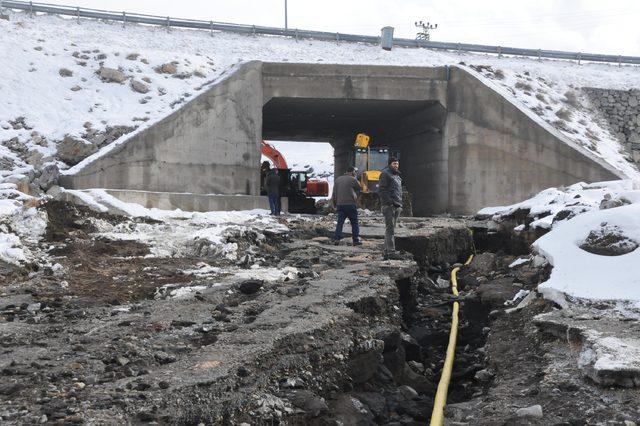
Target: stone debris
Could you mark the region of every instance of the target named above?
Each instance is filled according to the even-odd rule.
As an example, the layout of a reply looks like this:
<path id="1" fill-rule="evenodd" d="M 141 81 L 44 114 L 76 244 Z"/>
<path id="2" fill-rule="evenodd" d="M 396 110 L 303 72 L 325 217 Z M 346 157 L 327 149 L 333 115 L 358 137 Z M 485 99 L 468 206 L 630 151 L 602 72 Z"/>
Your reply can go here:
<path id="1" fill-rule="evenodd" d="M 516 415 L 519 417 L 526 417 L 541 418 L 543 417 L 543 413 L 542 406 L 540 405 L 532 405 L 532 406 L 521 408 L 516 411 Z"/>
<path id="2" fill-rule="evenodd" d="M 101 67 L 98 71 L 98 74 L 104 82 L 108 82 L 123 83 L 127 78 L 123 72 L 117 69 L 105 67 Z"/>

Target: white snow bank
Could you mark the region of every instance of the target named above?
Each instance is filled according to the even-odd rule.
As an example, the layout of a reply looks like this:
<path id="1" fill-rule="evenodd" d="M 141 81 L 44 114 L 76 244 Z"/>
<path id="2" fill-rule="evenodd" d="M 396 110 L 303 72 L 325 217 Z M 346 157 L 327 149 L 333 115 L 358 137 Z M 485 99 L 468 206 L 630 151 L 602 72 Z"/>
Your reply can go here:
<path id="1" fill-rule="evenodd" d="M 628 254 L 616 256 L 607 256 L 590 253 L 579 247 L 592 230 L 598 230 L 604 224 L 615 226 L 629 239 L 640 243 L 640 203 L 604 210 L 595 210 L 578 216 L 557 226 L 550 232 L 537 240 L 534 244 L 539 253 L 545 256 L 553 266 L 550 279 L 538 287 L 544 296 L 557 301 L 561 293 L 578 298 L 601 300 L 621 300 L 640 301 L 640 248 Z"/>
<path id="2" fill-rule="evenodd" d="M 250 255 L 251 246 L 260 244 L 266 239 L 265 232 L 274 233 L 286 233 L 288 228 L 269 215 L 267 210 L 192 212 L 174 210 L 148 209 L 138 204 L 122 202 L 105 191 L 98 189 L 85 191 L 67 190 L 61 190 L 72 195 L 80 202 L 97 211 L 114 213 L 135 218 L 149 218 L 158 222 L 140 221 L 127 221 L 113 225 L 101 219 L 93 219 L 94 224 L 99 231 L 95 236 L 116 240 L 134 240 L 148 245 L 152 256 L 157 257 L 196 256 L 233 261 L 245 253 L 240 253 L 241 246 L 247 246 Z"/>
<path id="3" fill-rule="evenodd" d="M 574 184 L 568 187 L 552 188 L 545 189 L 533 197 L 522 202 L 507 206 L 487 207 L 480 210 L 477 215 L 492 216 L 494 220 L 498 221 L 515 213 L 520 210 L 529 210 L 528 215 L 533 221 L 528 225 L 533 228 L 541 227 L 549 230 L 557 216 L 563 210 L 568 217 L 598 209 L 605 198 L 610 196 L 612 200 L 621 200 L 626 203 L 640 201 L 640 181 L 625 180 L 601 182 L 589 184 L 582 182 Z"/>
<path id="4" fill-rule="evenodd" d="M 44 234 L 47 224 L 47 216 L 44 211 L 40 211 L 33 207 L 25 206 L 23 202 L 19 200 L 14 200 L 0 199 L 0 260 L 15 265 L 34 260 L 34 254 L 33 250 Z"/>
<path id="5" fill-rule="evenodd" d="M 547 298 L 555 301 L 562 306 L 568 305 L 565 295 L 574 298 L 596 300 L 615 300 L 640 302 L 640 247 L 626 254 L 612 256 L 592 253 L 580 248 L 592 231 L 604 235 L 618 234 L 624 240 L 607 243 L 613 248 L 632 248 L 636 244 L 640 244 L 640 185 L 630 180 L 591 183 L 578 183 L 566 188 L 548 188 L 528 200 L 509 206 L 483 208 L 478 214 L 493 215 L 493 219 L 499 221 L 521 209 L 530 210 L 529 217 L 534 220 L 530 226 L 550 228 L 549 232 L 534 242 L 533 248 L 548 260 L 553 267 L 550 278 L 539 286 L 539 291 Z M 564 211 L 563 216 L 570 215 L 563 219 L 557 220 L 559 213 Z"/>

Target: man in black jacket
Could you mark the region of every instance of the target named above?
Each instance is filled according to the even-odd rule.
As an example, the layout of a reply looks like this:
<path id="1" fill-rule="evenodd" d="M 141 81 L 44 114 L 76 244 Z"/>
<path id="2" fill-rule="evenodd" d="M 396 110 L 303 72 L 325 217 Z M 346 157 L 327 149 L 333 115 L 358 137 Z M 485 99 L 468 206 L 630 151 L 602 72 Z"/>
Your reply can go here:
<path id="1" fill-rule="evenodd" d="M 395 228 L 397 221 L 402 209 L 402 182 L 399 170 L 399 163 L 398 159 L 390 156 L 387 168 L 383 169 L 380 176 L 378 192 L 380 197 L 382 213 L 385 219 L 385 240 L 384 259 L 403 259 L 395 250 Z"/>
<path id="2" fill-rule="evenodd" d="M 270 209 L 272 215 L 280 215 L 281 210 L 280 189 L 281 183 L 281 179 L 277 168 L 273 168 L 267 172 L 265 181 L 265 185 L 269 201 Z"/>

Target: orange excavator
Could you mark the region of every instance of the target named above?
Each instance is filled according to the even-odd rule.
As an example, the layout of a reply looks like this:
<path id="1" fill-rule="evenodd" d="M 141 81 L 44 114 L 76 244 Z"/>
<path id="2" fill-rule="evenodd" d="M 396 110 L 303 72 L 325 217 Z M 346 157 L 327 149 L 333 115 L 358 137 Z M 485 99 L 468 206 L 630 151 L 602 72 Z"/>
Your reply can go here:
<path id="1" fill-rule="evenodd" d="M 314 214 L 317 212 L 314 199 L 311 197 L 327 197 L 329 194 L 329 185 L 327 180 L 310 179 L 306 171 L 292 171 L 289 167 L 283 155 L 277 149 L 267 142 L 262 141 L 261 151 L 263 155 L 269 159 L 278 170 L 281 180 L 281 196 L 288 197 L 290 213 L 307 213 Z M 266 174 L 264 166 L 261 170 L 261 194 L 266 196 L 266 191 L 264 185 Z"/>

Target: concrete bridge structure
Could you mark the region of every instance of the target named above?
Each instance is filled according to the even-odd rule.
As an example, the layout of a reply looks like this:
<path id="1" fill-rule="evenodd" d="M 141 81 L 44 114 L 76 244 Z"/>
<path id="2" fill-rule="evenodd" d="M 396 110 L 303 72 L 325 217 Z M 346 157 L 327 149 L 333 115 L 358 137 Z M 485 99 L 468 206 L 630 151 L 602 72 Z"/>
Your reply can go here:
<path id="1" fill-rule="evenodd" d="M 125 201 L 137 201 L 149 206 L 207 210 L 217 208 L 215 197 L 202 194 L 225 194 L 225 208 L 252 208 L 259 205 L 259 168 L 262 139 L 331 142 L 335 151 L 335 171 L 338 176 L 346 170 L 355 135 L 363 131 L 372 136 L 372 145 L 388 146 L 400 150 L 404 182 L 414 198 L 413 205 L 415 215 L 442 213 L 472 213 L 485 206 L 509 204 L 527 198 L 543 188 L 570 184 L 579 181 L 601 181 L 624 177 L 622 173 L 569 140 L 562 134 L 481 81 L 474 73 L 461 67 L 406 67 L 354 65 L 271 63 L 253 61 L 239 65 L 224 78 L 178 110 L 152 126 L 131 136 L 116 147 L 62 177 L 63 186 L 76 189 L 106 188 Z M 231 204 L 228 195 L 238 195 Z"/>

